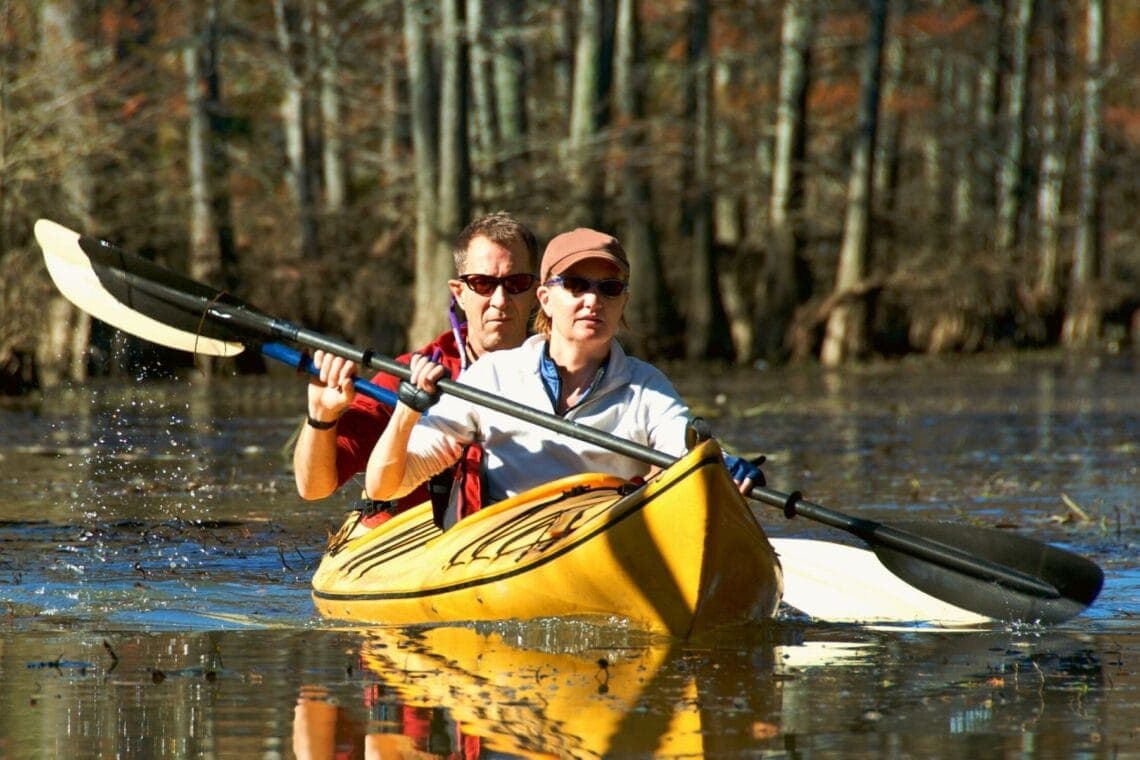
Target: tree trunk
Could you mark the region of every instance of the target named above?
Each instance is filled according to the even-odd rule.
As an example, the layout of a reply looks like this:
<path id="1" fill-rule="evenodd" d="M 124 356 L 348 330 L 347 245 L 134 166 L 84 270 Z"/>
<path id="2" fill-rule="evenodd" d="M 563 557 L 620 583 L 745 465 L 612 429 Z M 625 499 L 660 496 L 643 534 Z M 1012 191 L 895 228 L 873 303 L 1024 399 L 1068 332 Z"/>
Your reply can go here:
<path id="1" fill-rule="evenodd" d="M 470 197 L 471 177 L 467 127 L 468 99 L 467 93 L 468 71 L 467 49 L 462 16 L 463 0 L 443 0 L 439 5 L 442 17 L 441 29 L 440 116 L 440 160 L 437 196 L 439 207 L 437 253 L 434 261 L 435 281 L 433 305 L 436 325 L 441 329 L 445 326 L 449 293 L 445 283 L 453 274 L 452 240 L 469 220 L 471 204 Z"/>
<path id="2" fill-rule="evenodd" d="M 820 358 L 824 366 L 835 366 L 864 354 L 868 348 L 866 303 L 860 297 L 844 295 L 853 292 L 866 275 L 870 238 L 870 222 L 874 152 L 879 101 L 879 85 L 888 0 L 872 0 L 869 34 L 861 70 L 861 98 L 858 117 L 858 130 L 853 150 L 849 181 L 843 242 L 840 251 L 835 293 L 839 298 L 836 308 L 829 315 Z"/>
<path id="3" fill-rule="evenodd" d="M 640 22 L 636 0 L 619 0 L 616 20 L 614 81 L 615 123 L 619 128 L 621 149 L 619 182 L 621 205 L 620 237 L 629 256 L 633 274 L 627 313 L 634 328 L 625 340 L 634 354 L 651 359 L 674 353 L 679 341 L 679 320 L 666 286 L 653 220 L 651 187 L 643 156 L 650 150 L 646 143 L 642 95 L 644 91 L 646 62 L 642 58 L 640 39 Z"/>
<path id="4" fill-rule="evenodd" d="M 190 244 L 188 272 L 191 278 L 228 288 L 234 287 L 235 262 L 226 185 L 228 172 L 224 139 L 215 128 L 215 121 L 222 108 L 220 94 L 220 65 L 218 53 L 218 12 L 216 0 L 208 0 L 204 3 L 191 3 L 192 23 L 195 30 L 183 51 L 188 117 L 187 123 L 188 175 L 190 202 Z"/>
<path id="5" fill-rule="evenodd" d="M 604 199 L 602 165 L 597 145 L 600 127 L 603 122 L 603 94 L 608 87 L 609 67 L 606 58 L 607 53 L 604 3 L 593 0 L 582 0 L 577 7 L 579 13 L 575 49 L 569 135 L 567 150 L 568 172 L 572 207 L 569 211 L 572 225 L 598 226 L 601 222 L 601 205 Z"/>
<path id="6" fill-rule="evenodd" d="M 915 205 L 921 214 L 926 230 L 921 247 L 921 256 L 937 256 L 944 248 L 944 243 L 939 233 L 944 229 L 947 207 L 944 197 L 948 182 L 944 141 L 950 132 L 950 125 L 953 119 L 951 102 L 949 93 L 953 75 L 953 66 L 941 49 L 934 49 L 922 57 L 926 88 L 933 105 L 927 110 L 928 121 L 921 138 L 923 161 L 923 182 L 921 192 L 922 203 Z"/>
<path id="7" fill-rule="evenodd" d="M 968 64 L 960 64 L 956 67 L 955 130 L 960 135 L 953 151 L 953 176 L 951 189 L 952 195 L 948 232 L 956 237 L 964 234 L 974 217 L 976 174 L 975 156 L 980 140 L 976 137 L 970 138 L 964 136 L 973 134 L 974 116 L 976 112 L 977 76 L 975 69 Z"/>
<path id="8" fill-rule="evenodd" d="M 40 6 L 41 32 L 44 50 L 49 51 L 49 85 L 57 111 L 47 118 L 58 127 L 62 144 L 69 153 L 62 157 L 59 181 L 64 203 L 59 215 L 66 222 L 89 234 L 97 234 L 94 225 L 95 184 L 85 153 L 85 145 L 97 128 L 93 105 L 87 97 L 82 73 L 87 66 L 85 47 L 79 38 L 77 27 L 81 14 L 75 0 L 48 0 Z M 42 384 L 48 388 L 65 380 L 81 382 L 87 378 L 87 364 L 91 331 L 91 318 L 53 290 L 45 316 L 43 339 L 37 346 L 36 362 Z"/>
<path id="9" fill-rule="evenodd" d="M 886 46 L 885 74 L 881 100 L 888 106 L 883 111 L 876 148 L 874 187 L 874 195 L 883 215 L 890 215 L 895 209 L 895 195 L 899 169 L 904 116 L 898 102 L 902 87 L 906 56 L 906 48 L 902 37 L 893 37 Z"/>
<path id="10" fill-rule="evenodd" d="M 0 44 L 0 168 L 9 166 L 8 148 L 11 116 L 9 102 L 9 95 L 11 84 L 17 77 L 14 61 L 16 49 L 14 44 Z M 0 171 L 0 253 L 10 250 L 9 233 L 13 218 L 8 179 L 8 171 Z M 0 8 L 0 26 L 11 29 L 14 22 L 14 10 L 11 3 L 5 3 Z M 5 347 L 0 344 L 0 362 L 4 357 Z"/>
<path id="11" fill-rule="evenodd" d="M 778 361 L 787 355 L 786 337 L 798 304 L 801 285 L 797 280 L 797 258 L 801 255 L 799 226 L 803 201 L 803 165 L 806 149 L 806 107 L 810 76 L 811 44 L 814 32 L 813 0 L 789 0 L 785 3 L 781 37 L 781 57 L 770 197 L 768 211 L 768 247 L 757 299 L 759 305 L 755 336 L 755 355 L 770 361 Z"/>
<path id="12" fill-rule="evenodd" d="M 485 0 L 466 0 L 466 32 L 470 58 L 471 113 L 471 154 L 477 177 L 486 179 L 491 188 L 497 186 L 499 177 L 495 160 L 499 150 L 499 137 L 495 109 L 493 73 L 488 42 L 494 31 L 491 26 L 494 10 L 485 8 Z"/>
<path id="13" fill-rule="evenodd" d="M 413 346 L 429 342 L 447 323 L 449 292 L 445 284 L 453 273 L 451 241 L 466 222 L 470 212 L 471 173 L 467 148 L 467 50 L 462 19 L 462 0 L 446 0 L 438 5 L 440 40 L 439 113 L 434 112 L 430 71 L 430 44 L 425 34 L 424 17 L 428 6 L 412 1 L 405 4 L 405 21 L 409 66 L 409 84 L 413 105 L 413 139 L 416 153 L 417 193 L 417 251 L 415 273 L 415 309 L 408 339 Z M 438 150 L 431 144 L 433 135 L 439 138 Z"/>
<path id="14" fill-rule="evenodd" d="M 494 42 L 492 52 L 494 99 L 497 110 L 498 152 L 496 158 L 501 184 L 501 195 L 512 200 L 516 195 L 525 164 L 528 121 L 526 106 L 526 72 L 523 46 L 519 40 L 519 32 L 513 29 L 511 22 L 522 17 L 524 10 L 523 0 L 501 0 L 494 4 Z"/>
<path id="15" fill-rule="evenodd" d="M 569 121 L 573 110 L 575 66 L 576 15 L 573 11 L 574 3 L 564 2 L 556 5 L 552 12 L 551 26 L 551 37 L 559 47 L 554 55 L 553 68 L 553 91 L 556 108 L 555 115 L 561 115 L 563 121 Z"/>
<path id="16" fill-rule="evenodd" d="M 223 136 L 216 126 L 221 110 L 220 64 L 218 46 L 218 0 L 188 3 L 188 18 L 193 32 L 183 52 L 187 106 L 187 165 L 190 202 L 190 236 L 188 258 L 188 273 L 191 278 L 231 290 L 236 286 L 236 262 L 227 185 L 228 165 Z M 209 378 L 213 368 L 211 358 L 203 356 L 196 359 L 202 378 Z"/>
<path id="17" fill-rule="evenodd" d="M 1018 229 L 1024 194 L 1022 175 L 1025 134 L 1025 114 L 1029 82 L 1028 39 L 1031 32 L 1034 0 L 1016 0 L 1016 7 L 1012 18 L 1010 68 L 1007 85 L 1005 133 L 998 174 L 997 230 L 995 236 L 995 244 L 999 252 L 1010 252 L 1019 241 Z"/>
<path id="18" fill-rule="evenodd" d="M 973 206 L 975 213 L 968 223 L 976 229 L 984 223 L 990 222 L 997 217 L 993 212 L 995 201 L 994 185 L 995 163 L 993 157 L 998 151 L 997 121 L 1000 101 L 1001 65 L 1003 54 L 1003 37 L 1002 32 L 1005 16 L 1004 5 L 1006 0 L 982 0 L 983 13 L 987 16 L 984 26 L 990 37 L 985 41 L 984 56 L 978 71 L 976 105 L 976 112 L 973 129 L 976 141 L 973 152 L 974 164 Z M 980 217 L 983 210 L 986 216 L 984 220 Z"/>
<path id="19" fill-rule="evenodd" d="M 95 159 L 98 176 L 114 176 L 113 192 L 98 192 L 96 202 L 101 218 L 116 220 L 110 228 L 104 228 L 129 249 L 159 245 L 172 230 L 160 212 L 163 194 L 171 191 L 153 169 L 156 159 L 162 152 L 158 114 L 162 108 L 164 71 L 153 49 L 159 39 L 159 8 L 150 0 L 123 0 L 113 12 L 109 7 L 106 12 L 121 16 L 116 24 L 105 29 L 106 39 L 101 44 L 114 47 L 116 76 L 108 84 L 124 94 L 131 106 L 112 111 L 104 131 L 105 139 L 114 140 L 114 149 Z M 104 112 L 101 103 L 100 118 Z"/>
<path id="20" fill-rule="evenodd" d="M 751 276 L 754 270 L 754 263 L 745 251 L 746 238 L 744 225 L 746 185 L 739 181 L 742 149 L 732 122 L 729 118 L 716 118 L 713 127 L 712 225 L 715 248 L 721 252 L 717 267 L 718 289 L 722 297 L 734 356 L 739 363 L 752 359 L 753 341 L 755 279 Z M 733 94 L 740 89 L 739 65 L 734 61 L 717 60 L 714 65 L 712 102 L 717 111 L 727 113 L 732 107 Z"/>
<path id="21" fill-rule="evenodd" d="M 1065 59 L 1065 10 L 1051 1 L 1043 4 L 1042 30 L 1047 40 L 1043 50 L 1041 96 L 1041 154 L 1040 177 L 1037 200 L 1039 247 L 1038 269 L 1035 295 L 1038 303 L 1048 308 L 1057 301 L 1060 284 L 1058 280 L 1063 181 L 1065 170 L 1065 146 L 1067 138 L 1063 114 L 1066 110 L 1060 71 Z"/>
<path id="22" fill-rule="evenodd" d="M 416 218 L 413 319 L 408 331 L 408 340 L 411 346 L 420 346 L 435 336 L 438 314 L 434 314 L 437 292 L 444 284 L 437 279 L 437 242 L 439 235 L 437 223 L 438 151 L 436 140 L 439 128 L 435 108 L 434 80 L 431 69 L 431 52 L 426 23 L 432 5 L 425 0 L 404 0 L 404 25 L 415 176 L 415 196 Z"/>
<path id="23" fill-rule="evenodd" d="M 278 42 L 283 61 L 284 89 L 281 113 L 285 134 L 286 155 L 288 160 L 287 179 L 300 221 L 300 254 L 303 259 L 313 260 L 319 257 L 318 217 L 316 208 L 317 188 L 311 153 L 312 143 L 308 127 L 312 106 L 309 94 L 312 90 L 312 74 L 309 64 L 313 39 L 311 18 L 304 5 L 304 0 L 273 0 Z"/>
<path id="24" fill-rule="evenodd" d="M 407 64 L 403 69 L 400 61 L 404 59 L 404 51 L 400 49 L 400 34 L 394 31 L 390 33 L 390 50 L 383 55 L 379 64 L 382 87 L 382 113 L 380 117 L 383 128 L 380 147 L 382 160 L 378 179 L 381 185 L 388 185 L 404 174 L 406 158 L 413 149 L 410 125 L 415 111 L 415 97 L 408 93 L 407 73 L 412 67 L 409 50 Z"/>
<path id="25" fill-rule="evenodd" d="M 743 214 L 743 197 L 746 189 L 734 179 L 740 160 L 741 147 L 730 119 L 715 119 L 713 129 L 713 164 L 715 168 L 714 197 L 714 226 L 717 241 L 734 250 L 743 244 L 745 238 Z M 732 94 L 740 88 L 738 67 L 735 62 L 719 60 L 713 65 L 713 104 L 718 111 L 730 109 Z"/>
<path id="26" fill-rule="evenodd" d="M 344 141 L 342 137 L 339 50 L 340 28 L 335 8 L 330 7 L 330 0 L 317 0 L 317 20 L 318 26 L 320 102 L 322 146 L 322 164 L 324 183 L 323 208 L 326 213 L 336 216 L 344 212 L 347 198 L 347 185 Z"/>
<path id="27" fill-rule="evenodd" d="M 1062 344 L 1072 348 L 1091 346 L 1098 340 L 1103 314 L 1103 304 L 1097 296 L 1099 281 L 1103 276 L 1103 267 L 1100 232 L 1100 163 L 1102 120 L 1102 98 L 1106 75 L 1104 59 L 1106 36 L 1104 17 L 1105 0 L 1088 0 L 1086 54 L 1086 76 L 1083 106 L 1083 118 L 1080 153 L 1077 223 L 1073 265 L 1070 277 L 1070 294 L 1062 330 Z"/>
<path id="28" fill-rule="evenodd" d="M 732 357 L 732 345 L 719 289 L 716 255 L 714 247 L 712 188 L 713 108 L 709 46 L 709 31 L 710 11 L 707 0 L 689 0 L 689 95 L 692 130 L 692 161 L 689 174 L 693 180 L 689 189 L 689 217 L 692 227 L 691 255 L 689 265 L 689 292 L 686 331 L 686 356 L 693 360 Z"/>

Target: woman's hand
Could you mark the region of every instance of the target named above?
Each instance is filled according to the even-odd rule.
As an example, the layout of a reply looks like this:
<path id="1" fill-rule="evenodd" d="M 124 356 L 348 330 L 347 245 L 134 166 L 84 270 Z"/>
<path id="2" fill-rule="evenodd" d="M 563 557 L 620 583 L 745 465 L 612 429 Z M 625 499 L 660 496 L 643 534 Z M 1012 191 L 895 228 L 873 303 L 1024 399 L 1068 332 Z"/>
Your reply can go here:
<path id="1" fill-rule="evenodd" d="M 421 414 L 438 400 L 439 394 L 436 384 L 438 380 L 445 376 L 447 371 L 443 366 L 420 354 L 413 354 L 410 360 L 409 367 L 411 371 L 411 376 L 409 380 L 401 382 L 399 389 L 399 399 L 402 404 Z"/>
<path id="2" fill-rule="evenodd" d="M 430 406 L 430 402 L 420 408 L 413 399 L 418 396 L 433 400 L 437 397 L 436 382 L 445 375 L 447 369 L 421 354 L 413 354 L 409 362 L 411 373 L 410 380 L 401 382 L 399 394 L 400 399 L 388 424 L 371 453 L 365 474 L 365 489 L 369 498 L 382 501 L 403 496 L 403 481 L 407 465 L 407 445 L 414 427 L 423 411 Z"/>
<path id="3" fill-rule="evenodd" d="M 765 460 L 761 456 L 755 463 L 734 455 L 724 454 L 725 464 L 729 471 L 741 494 L 747 496 L 753 487 L 766 485 L 766 480 L 759 466 Z"/>

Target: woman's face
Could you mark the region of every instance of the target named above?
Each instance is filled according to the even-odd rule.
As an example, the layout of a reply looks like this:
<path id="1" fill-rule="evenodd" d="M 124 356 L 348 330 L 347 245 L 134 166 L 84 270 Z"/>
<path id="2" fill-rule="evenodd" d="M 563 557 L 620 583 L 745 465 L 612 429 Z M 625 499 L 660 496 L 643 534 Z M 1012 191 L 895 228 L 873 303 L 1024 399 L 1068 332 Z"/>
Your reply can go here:
<path id="1" fill-rule="evenodd" d="M 611 297 L 602 294 L 597 283 L 610 280 L 626 281 L 624 273 L 617 265 L 603 259 L 586 259 L 571 266 L 559 275 L 567 281 L 560 284 L 543 284 L 538 287 L 537 296 L 541 307 L 551 322 L 551 344 L 564 341 L 585 345 L 608 345 L 620 326 L 625 305 L 628 299 L 628 290 L 624 290 L 618 295 Z"/>

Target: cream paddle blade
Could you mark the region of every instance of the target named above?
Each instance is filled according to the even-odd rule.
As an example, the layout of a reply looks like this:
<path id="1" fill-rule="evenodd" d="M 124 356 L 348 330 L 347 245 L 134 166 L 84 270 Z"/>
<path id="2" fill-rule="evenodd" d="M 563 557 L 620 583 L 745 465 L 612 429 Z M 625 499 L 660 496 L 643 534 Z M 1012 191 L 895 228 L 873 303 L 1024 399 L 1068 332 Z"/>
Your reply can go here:
<path id="1" fill-rule="evenodd" d="M 40 218 L 34 228 L 35 236 L 43 251 L 47 269 L 57 288 L 71 303 L 92 316 L 123 331 L 158 344 L 194 353 L 212 356 L 233 356 L 244 350 L 244 344 L 216 336 L 215 323 L 208 319 L 195 321 L 184 314 L 179 322 L 185 329 L 173 326 L 167 309 L 151 295 L 135 286 L 135 275 L 152 280 L 157 273 L 169 274 L 142 258 L 118 249 L 108 243 L 84 236 L 50 220 Z M 176 279 L 169 284 L 182 289 L 192 281 Z M 161 319 L 150 316 L 156 310 Z M 210 298 L 216 297 L 219 292 L 210 292 Z"/>

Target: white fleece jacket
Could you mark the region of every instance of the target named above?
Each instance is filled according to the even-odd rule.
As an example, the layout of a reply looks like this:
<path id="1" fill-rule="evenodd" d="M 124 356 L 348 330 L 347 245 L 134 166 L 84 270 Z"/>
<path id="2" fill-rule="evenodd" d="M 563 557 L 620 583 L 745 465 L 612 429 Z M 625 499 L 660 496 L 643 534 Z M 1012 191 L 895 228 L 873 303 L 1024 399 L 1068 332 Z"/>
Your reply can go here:
<path id="1" fill-rule="evenodd" d="M 648 475 L 650 465 L 447 394 L 418 421 L 409 440 L 407 466 L 400 490 L 401 496 L 456 462 L 465 444 L 479 440 L 485 449 L 486 485 L 485 504 L 500 500 L 554 479 L 585 472 L 600 472 L 626 478 Z M 609 365 L 600 385 L 589 393 L 584 401 L 566 414 L 564 418 L 678 457 L 685 453 L 685 429 L 690 412 L 664 374 L 652 365 L 626 355 L 617 341 L 612 341 Z M 543 384 L 539 368 L 545 337 L 533 336 L 518 348 L 487 353 L 464 372 L 458 381 L 510 400 L 554 415 L 555 411 Z"/>

